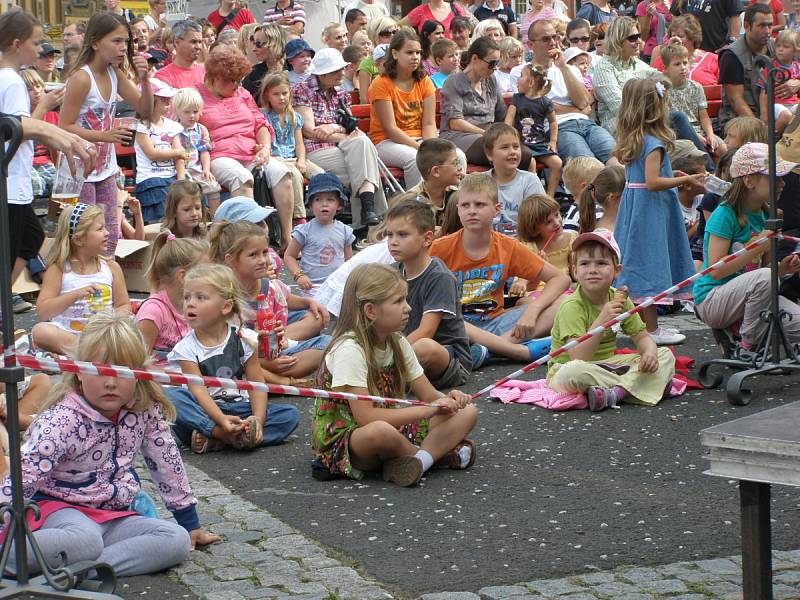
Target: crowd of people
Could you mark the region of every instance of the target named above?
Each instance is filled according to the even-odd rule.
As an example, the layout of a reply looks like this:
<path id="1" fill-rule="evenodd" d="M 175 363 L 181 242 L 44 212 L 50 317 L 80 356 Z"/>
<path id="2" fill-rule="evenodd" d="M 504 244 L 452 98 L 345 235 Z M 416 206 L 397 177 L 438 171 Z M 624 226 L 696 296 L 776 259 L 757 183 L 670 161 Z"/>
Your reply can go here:
<path id="1" fill-rule="evenodd" d="M 19 9 L 0 15 L 0 114 L 19 117 L 26 137 L 10 164 L 8 183 L 12 279 L 28 267 L 41 273 L 37 322 L 27 338 L 31 352 L 122 365 L 391 398 L 416 397 L 414 406 L 321 397 L 313 404 L 312 471 L 319 478 L 361 478 L 373 470 L 400 486 L 413 486 L 431 468 L 467 469 L 475 462 L 477 408 L 460 387 L 490 359 L 530 362 L 605 323 L 763 235 L 769 200 L 767 122 L 774 123 L 780 142 L 778 202 L 789 229 L 800 227 L 796 110 L 800 88 L 800 1 L 786 15 L 779 1 L 644 0 L 627 9 L 604 0 L 583 1 L 572 18 L 560 0 L 535 0 L 520 18 L 502 1 L 431 0 L 396 20 L 380 0 L 356 0 L 314 40 L 305 40 L 305 7 L 296 0 L 277 0 L 259 24 L 245 6 L 226 0 L 206 18 L 190 18 L 166 27 L 164 0 L 150 0 L 150 13 L 138 16 L 108 0 L 105 11 L 65 28 L 60 51 L 33 16 Z M 168 387 L 101 374 L 64 374 L 54 387 L 46 375 L 32 375 L 20 387 L 25 497 L 39 499 L 42 515 L 33 528 L 48 561 L 102 560 L 123 576 L 154 572 L 182 561 L 191 548 L 220 539 L 202 530 L 177 443 L 199 453 L 283 444 L 301 421 L 294 404 L 273 402 L 265 392 L 190 384 Z M 583 394 L 594 412 L 625 403 L 655 405 L 670 391 L 676 359 L 668 347 L 686 336 L 659 323 L 658 315 L 686 307 L 708 326 L 730 337 L 739 356 L 758 352 L 768 326 L 759 316 L 769 303 L 768 245 L 762 244 L 620 324 L 636 352 L 615 355 L 617 331 L 611 328 L 552 359 L 545 382 L 556 393 Z M 114 252 L 119 239 L 144 239 L 145 224 L 160 223 L 148 271 L 151 293 L 132 302 Z M 45 234 L 32 202 L 49 194 L 61 160 L 85 181 L 74 201 L 62 203 L 44 265 L 39 254 Z M 133 458 L 140 452 L 177 524 L 158 520 L 136 477 Z M 800 309 L 789 285 L 780 300 L 790 341 L 800 342 Z M 766 102 L 767 75 L 753 64 L 765 52 L 786 75 L 775 87 L 776 105 Z M 135 148 L 135 178 L 128 192 L 115 152 L 126 145 Z M 791 247 L 781 255 L 780 269 L 787 282 L 800 271 L 800 258 Z M 706 88 L 722 90 L 719 119 L 709 115 Z M 369 103 L 369 127 L 360 128 L 352 105 Z M 385 186 L 384 176 L 393 167 L 407 191 Z M 7 479 L 0 500 L 11 495 Z"/>

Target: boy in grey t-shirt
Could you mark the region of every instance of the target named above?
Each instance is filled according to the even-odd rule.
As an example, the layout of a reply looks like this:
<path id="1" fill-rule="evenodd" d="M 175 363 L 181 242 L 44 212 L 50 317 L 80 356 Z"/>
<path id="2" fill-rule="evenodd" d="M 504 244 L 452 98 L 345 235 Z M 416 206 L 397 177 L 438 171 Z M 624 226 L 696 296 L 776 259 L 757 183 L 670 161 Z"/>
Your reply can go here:
<path id="1" fill-rule="evenodd" d="M 466 333 L 456 281 L 452 274 L 440 259 L 429 257 L 428 250 L 433 239 L 435 224 L 433 212 L 428 204 L 409 199 L 398 203 L 388 211 L 385 218 L 388 249 L 408 284 L 408 302 L 411 308 L 411 313 L 404 332 L 428 378 L 436 388 L 446 388 L 461 385 L 467 380 L 472 364 L 468 338 Z"/>

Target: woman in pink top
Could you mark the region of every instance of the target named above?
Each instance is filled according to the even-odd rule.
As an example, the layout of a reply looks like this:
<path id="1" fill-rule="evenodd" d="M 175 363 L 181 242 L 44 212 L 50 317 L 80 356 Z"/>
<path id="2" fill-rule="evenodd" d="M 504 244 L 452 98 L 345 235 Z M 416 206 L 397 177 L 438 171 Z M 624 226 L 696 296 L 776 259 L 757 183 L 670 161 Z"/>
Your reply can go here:
<path id="1" fill-rule="evenodd" d="M 653 49 L 662 41 L 657 35 L 660 29 L 662 40 L 666 33 L 667 28 L 670 24 L 673 17 L 669 10 L 669 8 L 664 0 L 644 0 L 639 2 L 636 8 L 635 13 L 639 26 L 641 37 L 645 40 L 645 44 L 642 53 L 643 58 L 646 62 L 650 62 Z"/>
<path id="2" fill-rule="evenodd" d="M 719 75 L 718 56 L 714 53 L 701 50 L 699 45 L 702 41 L 702 31 L 699 20 L 693 14 L 685 14 L 674 18 L 668 30 L 671 42 L 680 43 L 688 50 L 690 58 L 689 78 L 703 86 L 712 86 L 719 85 Z M 656 46 L 653 50 L 651 62 L 652 66 L 660 71 L 664 70 L 663 62 L 660 57 L 661 46 Z"/>
<path id="3" fill-rule="evenodd" d="M 238 49 L 221 44 L 212 50 L 205 64 L 205 80 L 198 87 L 204 106 L 200 122 L 208 129 L 212 141 L 211 158 L 211 172 L 223 188 L 229 190 L 231 197 L 238 196 L 253 198 L 254 169 L 264 167 L 281 223 L 282 243 L 287 244 L 291 234 L 293 202 L 293 192 L 291 178 L 288 169 L 282 162 L 270 159 L 271 140 L 274 133 L 248 91 L 240 85 L 240 81 L 251 70 L 248 61 Z"/>
<path id="4" fill-rule="evenodd" d="M 450 25 L 453 18 L 457 16 L 465 16 L 464 10 L 459 4 L 443 0 L 431 0 L 430 3 L 423 3 L 412 10 L 400 21 L 400 26 L 411 26 L 419 33 L 421 33 L 421 27 L 424 22 L 429 20 L 433 20 L 437 21 L 443 25 L 446 38 L 451 39 Z"/>

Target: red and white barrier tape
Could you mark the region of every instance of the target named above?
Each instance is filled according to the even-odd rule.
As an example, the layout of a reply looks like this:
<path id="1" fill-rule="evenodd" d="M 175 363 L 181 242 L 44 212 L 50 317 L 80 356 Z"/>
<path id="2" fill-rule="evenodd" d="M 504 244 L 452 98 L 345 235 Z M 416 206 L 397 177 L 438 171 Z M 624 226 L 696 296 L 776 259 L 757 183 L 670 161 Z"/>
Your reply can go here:
<path id="1" fill-rule="evenodd" d="M 766 232 L 765 236 L 749 243 L 739 250 L 723 258 L 699 272 L 653 297 L 649 298 L 630 311 L 624 312 L 617 317 L 589 331 L 585 334 L 574 339 L 548 354 L 473 394 L 473 399 L 487 393 L 492 389 L 520 376 L 546 363 L 553 358 L 570 350 L 586 340 L 601 334 L 614 325 L 623 321 L 660 300 L 687 286 L 703 276 L 734 260 L 743 254 L 762 244 L 766 243 L 776 232 Z"/>
<path id="2" fill-rule="evenodd" d="M 129 379 L 150 380 L 169 385 L 197 385 L 247 391 L 260 391 L 284 395 L 362 401 L 409 406 L 430 406 L 430 404 L 417 400 L 389 398 L 275 384 L 185 374 L 177 372 L 130 368 L 125 366 L 60 359 L 45 359 L 23 354 L 16 354 L 9 348 L 4 354 L 7 365 L 15 360 L 20 365 L 32 370 L 63 373 L 67 372 L 91 375 L 110 375 Z M 660 300 L 687 286 L 703 276 L 734 260 L 745 253 L 767 242 L 776 232 L 766 232 L 764 236 L 749 243 L 739 250 L 723 258 L 692 276 L 640 304 L 634 308 L 572 340 L 563 346 L 473 394 L 474 399 L 487 393 L 492 389 L 547 363 L 551 359 L 573 348 L 584 341 L 601 334 L 614 325 L 623 321 Z M 789 236 L 781 236 L 785 239 L 800 240 Z"/>

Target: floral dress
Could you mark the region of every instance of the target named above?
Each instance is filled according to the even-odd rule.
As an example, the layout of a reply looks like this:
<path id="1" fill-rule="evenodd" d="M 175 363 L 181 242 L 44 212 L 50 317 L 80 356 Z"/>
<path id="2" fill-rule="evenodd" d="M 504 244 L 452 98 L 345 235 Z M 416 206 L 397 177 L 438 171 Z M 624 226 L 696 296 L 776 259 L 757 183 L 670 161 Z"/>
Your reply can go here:
<path id="1" fill-rule="evenodd" d="M 363 472 L 352 466 L 349 453 L 349 440 L 352 433 L 359 426 L 350 409 L 349 401 L 327 398 L 317 398 L 315 402 L 312 427 L 312 446 L 315 456 L 331 473 L 359 480 L 363 478 Z M 394 387 L 396 368 L 394 362 L 380 370 L 376 386 L 381 396 L 390 398 L 399 397 Z M 418 446 L 423 442 L 429 432 L 429 422 L 427 418 L 402 426 L 399 430 L 410 442 Z M 324 360 L 317 384 L 320 389 L 331 390 L 332 376 Z M 372 403 L 375 408 L 400 408 L 397 404 Z"/>

